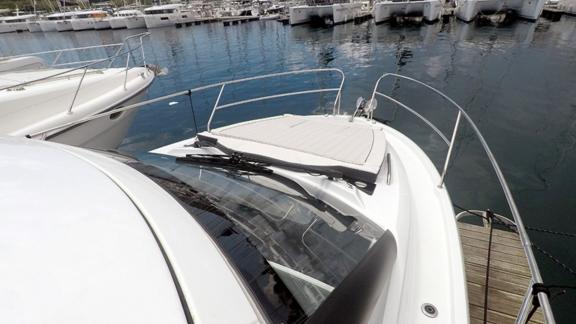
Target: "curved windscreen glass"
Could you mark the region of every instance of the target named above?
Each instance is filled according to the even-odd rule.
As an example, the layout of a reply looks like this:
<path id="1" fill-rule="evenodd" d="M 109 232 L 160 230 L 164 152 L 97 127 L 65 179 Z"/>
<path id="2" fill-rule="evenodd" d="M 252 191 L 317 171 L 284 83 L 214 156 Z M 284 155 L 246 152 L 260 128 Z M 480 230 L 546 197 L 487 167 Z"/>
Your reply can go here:
<path id="1" fill-rule="evenodd" d="M 274 174 L 262 175 L 197 166 L 193 164 L 176 162 L 174 157 L 158 155 L 145 156 L 145 162 L 127 163 L 145 174 L 175 196 L 196 220 L 205 228 L 239 273 L 263 311 L 273 323 L 300 323 L 307 319 L 354 268 L 384 231 L 360 215 L 344 215 L 304 192 L 296 183 Z"/>

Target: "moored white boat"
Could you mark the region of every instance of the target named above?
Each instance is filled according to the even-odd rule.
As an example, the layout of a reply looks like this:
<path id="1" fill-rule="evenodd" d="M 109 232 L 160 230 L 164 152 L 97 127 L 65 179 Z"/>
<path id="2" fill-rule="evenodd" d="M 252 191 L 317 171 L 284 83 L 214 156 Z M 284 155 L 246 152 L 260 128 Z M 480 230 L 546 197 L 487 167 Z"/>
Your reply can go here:
<path id="1" fill-rule="evenodd" d="M 127 21 L 129 17 L 137 17 L 141 18 L 139 24 L 136 23 L 136 19 L 131 25 L 131 29 L 136 28 L 141 28 L 145 26 L 145 23 L 143 18 L 143 14 L 140 10 L 132 9 L 126 9 L 124 10 L 120 10 L 115 12 L 113 16 L 109 18 L 110 28 L 115 29 L 128 28 Z M 138 25 L 138 27 L 133 26 Z M 144 23 L 144 26 L 141 24 Z"/>
<path id="2" fill-rule="evenodd" d="M 334 3 L 330 1 L 309 1 L 307 5 L 295 6 L 290 7 L 289 11 L 290 15 L 290 24 L 295 25 L 316 22 L 330 24 L 338 24 L 345 23 L 352 20 L 358 16 L 362 9 L 362 3 L 350 2 L 344 2 Z"/>
<path id="3" fill-rule="evenodd" d="M 440 0 L 429 0 L 407 1 L 397 1 L 381 1 L 374 4 L 373 9 L 373 15 L 375 23 L 381 23 L 387 21 L 392 17 L 401 16 L 415 17 L 416 16 L 421 17 L 425 20 L 431 22 L 439 19 L 442 13 L 442 4 Z"/>
<path id="4" fill-rule="evenodd" d="M 109 16 L 107 12 L 102 10 L 91 10 L 87 11 L 75 12 L 71 20 L 72 27 L 74 31 L 78 31 L 94 29 L 106 29 L 110 28 L 110 24 L 108 20 L 110 16 Z"/>
<path id="5" fill-rule="evenodd" d="M 124 18 L 124 22 L 126 26 L 127 29 L 131 29 L 146 28 L 146 23 L 143 13 L 142 15 L 126 17 Z"/>
<path id="6" fill-rule="evenodd" d="M 24 31 L 28 31 L 27 20 L 38 17 L 34 14 L 24 14 L 26 15 L 21 15 L 5 17 L 0 21 L 0 33 L 20 32 Z"/>
<path id="7" fill-rule="evenodd" d="M 463 109 L 439 91 L 413 79 L 390 73 L 379 78 L 368 100 L 359 99 L 351 116 L 340 112 L 343 75 L 338 87 L 324 87 L 265 95 L 230 99 L 224 91 L 247 82 L 308 73 L 342 73 L 336 69 L 319 69 L 274 74 L 218 83 L 179 92 L 117 110 L 125 112 L 149 103 L 196 95 L 208 89 L 220 90 L 205 129 L 193 137 L 140 154 L 140 159 L 23 139 L 0 139 L 0 149 L 8 158 L 0 176 L 14 186 L 0 202 L 0 208 L 8 211 L 0 220 L 6 223 L 0 227 L 0 240 L 10 233 L 26 233 L 26 241 L 0 241 L 8 265 L 0 269 L 2 277 L 12 277 L 5 299 L 18 297 L 7 312 L 0 313 L 9 323 L 24 316 L 30 321 L 61 317 L 62 308 L 49 306 L 40 319 L 24 310 L 46 304 L 46 299 L 29 292 L 36 290 L 53 292 L 51 278 L 58 278 L 58 304 L 86 293 L 68 273 L 79 273 L 95 287 L 74 312 L 73 322 L 89 317 L 98 320 L 102 313 L 144 322 L 183 323 L 189 322 L 215 323 L 343 323 L 366 324 L 403 323 L 425 324 L 436 323 L 458 324 L 471 322 L 464 269 L 465 264 L 453 206 L 445 180 L 460 121 L 467 123 L 478 138 L 497 175 L 522 241 L 531 269 L 525 276 L 532 283 L 542 282 L 522 221 L 500 168 L 480 131 Z M 447 100 L 457 112 L 453 135 L 449 140 L 434 124 L 397 99 L 380 91 L 381 81 L 396 78 L 415 83 Z M 423 149 L 400 131 L 373 118 L 380 98 L 396 108 L 404 108 L 426 124 L 448 147 L 444 168 L 437 168 Z M 334 96 L 331 113 L 322 115 L 270 115 L 230 124 L 220 116 L 230 109 L 240 109 L 258 102 L 330 93 Z M 543 307 L 546 323 L 555 323 L 546 292 L 529 285 L 517 318 L 522 324 L 533 302 Z M 145 318 L 134 318 L 135 305 L 116 308 L 117 294 L 135 290 L 139 310 L 144 305 Z M 37 260 L 41 252 L 51 272 L 34 272 L 17 260 Z M 141 282 L 157 287 L 149 298 L 141 299 Z M 40 199 L 30 206 L 24 203 L 31 195 Z M 74 235 L 74 249 L 65 244 L 70 235 Z M 104 231 L 113 241 L 98 239 Z M 118 268 L 130 268 L 129 274 L 118 273 Z M 93 315 L 93 304 L 103 311 Z M 311 103 L 308 110 L 315 111 L 318 104 Z M 110 112 L 99 115 L 105 119 L 114 114 Z M 230 306 L 222 313 L 222 304 Z M 38 246 L 50 248 L 39 252 Z M 45 226 L 29 226 L 41 222 Z"/>
<path id="8" fill-rule="evenodd" d="M 191 11 L 181 4 L 170 4 L 166 5 L 154 6 L 144 10 L 144 15 L 145 23 L 147 28 L 153 28 L 170 26 L 174 26 L 177 24 L 184 24 L 192 22 L 197 19 L 196 18 Z"/>
<path id="9" fill-rule="evenodd" d="M 37 32 L 41 32 L 43 31 L 40 24 L 40 20 L 37 16 L 36 18 L 29 18 L 26 22 L 27 27 L 28 31 L 32 33 Z"/>
<path id="10" fill-rule="evenodd" d="M 468 22 L 474 20 L 479 13 L 483 13 L 488 14 L 508 10 L 512 10 L 520 17 L 526 19 L 535 21 L 540 17 L 546 0 L 523 1 L 524 0 L 457 0 L 456 5 L 455 14 L 458 19 Z"/>
<path id="11" fill-rule="evenodd" d="M 115 148 L 122 139 L 133 117 L 133 112 L 125 114 L 120 113 L 107 120 L 103 119 L 66 129 L 47 131 L 57 125 L 78 120 L 85 117 L 111 110 L 122 104 L 127 104 L 139 101 L 155 78 L 155 72 L 146 66 L 109 67 L 104 69 L 100 67 L 116 60 L 125 60 L 129 54 L 134 61 L 133 52 L 140 49 L 137 45 L 130 52 L 125 44 L 129 39 L 143 37 L 143 35 L 136 35 L 129 38 L 122 44 L 116 44 L 117 54 L 109 58 L 91 61 L 88 65 L 72 69 L 64 66 L 71 64 L 38 66 L 40 55 L 58 55 L 61 51 L 44 52 L 10 58 L 0 61 L 0 70 L 4 70 L 0 76 L 0 134 L 15 136 L 28 135 L 44 131 L 41 136 L 58 142 L 107 149 Z M 67 49 L 62 52 L 79 52 L 97 49 L 98 47 Z"/>
<path id="12" fill-rule="evenodd" d="M 38 21 L 43 32 L 51 32 L 58 31 L 57 26 L 57 22 L 72 18 L 72 14 L 67 12 L 57 12 L 59 13 L 54 13 L 46 16 L 42 19 Z"/>

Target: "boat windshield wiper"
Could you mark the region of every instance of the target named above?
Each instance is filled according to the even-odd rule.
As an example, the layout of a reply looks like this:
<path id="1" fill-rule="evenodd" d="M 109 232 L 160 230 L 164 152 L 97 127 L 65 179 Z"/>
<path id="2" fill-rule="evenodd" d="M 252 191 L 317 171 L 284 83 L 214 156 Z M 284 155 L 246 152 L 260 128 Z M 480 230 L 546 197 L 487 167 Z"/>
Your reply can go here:
<path id="1" fill-rule="evenodd" d="M 243 174 L 272 174 L 273 170 L 269 168 L 270 164 L 254 159 L 246 157 L 239 153 L 234 153 L 230 154 L 189 154 L 184 157 L 180 157 L 176 158 L 176 162 L 189 163 L 227 169 Z"/>

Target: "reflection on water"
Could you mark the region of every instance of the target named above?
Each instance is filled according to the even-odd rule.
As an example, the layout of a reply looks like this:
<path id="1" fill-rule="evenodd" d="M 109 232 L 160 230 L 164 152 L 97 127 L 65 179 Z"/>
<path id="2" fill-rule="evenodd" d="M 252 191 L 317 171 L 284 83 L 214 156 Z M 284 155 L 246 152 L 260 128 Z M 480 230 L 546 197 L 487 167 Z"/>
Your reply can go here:
<path id="1" fill-rule="evenodd" d="M 404 74 L 426 82 L 445 92 L 466 108 L 486 136 L 508 179 L 527 224 L 576 232 L 576 224 L 571 218 L 576 212 L 575 187 L 576 171 L 573 167 L 576 161 L 576 17 L 563 17 L 559 22 L 552 22 L 542 19 L 536 23 L 519 21 L 505 27 L 479 26 L 453 21 L 429 25 L 398 27 L 368 23 L 339 25 L 333 28 L 289 27 L 272 21 L 251 23 L 228 27 L 212 24 L 179 29 L 169 28 L 152 30 L 147 47 L 147 61 L 169 68 L 169 74 L 157 79 L 148 96 L 157 96 L 210 83 L 267 73 L 319 67 L 338 67 L 347 74 L 342 107 L 350 112 L 357 97 L 370 95 L 372 86 L 383 72 L 394 72 Z M 462 130 L 448 179 L 453 201 L 470 208 L 490 208 L 506 213 L 500 192 L 490 169 L 469 129 Z M 178 98 L 178 104 L 158 110 L 147 107 L 140 111 L 124 148 L 131 151 L 143 150 L 194 134 L 190 101 Z M 138 30 L 111 30 L 61 33 L 28 33 L 0 35 L 0 55 L 117 42 Z M 442 131 L 449 134 L 455 118 L 454 112 L 443 102 L 418 91 L 404 82 L 384 83 L 382 89 L 401 98 L 439 125 Z M 376 114 L 409 134 L 430 153 L 438 164 L 446 153 L 442 142 L 404 112 L 382 101 Z M 574 242 L 533 232 L 533 240 L 576 268 L 576 252 L 565 248 Z M 574 292 L 552 301 L 560 323 L 576 322 L 576 317 L 570 309 L 576 301 Z M 200 125 L 205 125 L 216 90 L 191 98 Z M 571 279 L 553 264 L 542 258 L 545 275 L 550 282 L 565 282 Z M 249 113 L 240 110 L 230 118 L 246 118 Z M 261 90 L 260 85 L 235 94 Z M 269 83 L 266 88 L 282 87 L 282 83 Z M 262 109 L 277 109 L 271 103 Z M 286 109 L 290 104 L 284 101 L 281 106 Z M 291 102 L 303 109 L 300 102 Z"/>

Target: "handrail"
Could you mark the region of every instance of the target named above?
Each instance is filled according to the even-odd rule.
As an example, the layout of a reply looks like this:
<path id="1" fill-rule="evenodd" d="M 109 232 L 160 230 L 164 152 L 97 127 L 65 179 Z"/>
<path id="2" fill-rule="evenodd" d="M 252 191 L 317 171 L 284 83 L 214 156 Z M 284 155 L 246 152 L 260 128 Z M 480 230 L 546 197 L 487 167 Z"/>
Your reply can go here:
<path id="1" fill-rule="evenodd" d="M 345 79 L 345 76 L 342 70 L 334 68 L 324 68 L 322 69 L 310 69 L 294 71 L 275 73 L 240 79 L 224 82 L 221 83 L 220 91 L 213 107 L 207 123 L 207 131 L 211 132 L 211 124 L 217 110 L 252 102 L 260 101 L 289 96 L 313 93 L 328 92 L 337 92 L 333 107 L 333 114 L 340 114 L 341 93 Z M 320 73 L 323 72 L 338 72 L 342 77 L 338 88 L 317 89 L 278 94 L 249 99 L 222 105 L 220 105 L 220 100 L 223 94 L 226 85 L 235 84 L 250 81 L 268 78 L 290 75 L 309 73 Z"/>
<path id="2" fill-rule="evenodd" d="M 58 64 L 61 65 L 68 65 L 89 62 L 89 63 L 78 67 L 67 69 L 45 77 L 27 81 L 1 88 L 0 91 L 20 87 L 34 83 L 47 80 L 76 71 L 83 70 L 83 72 L 75 91 L 73 97 L 72 101 L 68 110 L 68 114 L 71 114 L 79 91 L 89 68 L 104 62 L 110 61 L 109 68 L 116 59 L 117 58 L 126 55 L 125 73 L 124 80 L 124 89 L 126 90 L 130 58 L 134 50 L 140 49 L 144 66 L 146 66 L 143 44 L 143 38 L 149 36 L 150 32 L 146 32 L 126 37 L 121 45 L 114 55 L 110 57 L 102 59 Z M 50 53 L 59 53 L 56 59 L 53 63 L 58 59 L 63 51 L 67 51 L 80 50 L 88 48 L 98 48 L 114 46 L 119 44 L 110 44 L 106 45 L 92 46 L 80 48 L 57 50 L 53 51 L 39 52 L 31 54 L 22 54 L 21 56 Z M 129 40 L 137 37 L 140 39 L 140 44 L 134 48 L 129 47 Z M 120 52 L 126 46 L 127 50 Z M 6 57 L 9 58 L 20 57 L 18 56 Z"/>
<path id="3" fill-rule="evenodd" d="M 381 81 L 385 78 L 391 77 L 408 80 L 435 92 L 457 109 L 458 113 L 451 140 L 448 146 L 448 152 L 445 161 L 441 180 L 440 187 L 443 185 L 455 140 L 460 123 L 461 117 L 464 117 L 480 142 L 495 172 L 504 194 L 518 232 L 519 237 L 526 255 L 533 282 L 541 283 L 542 279 L 537 262 L 532 250 L 532 244 L 526 230 L 514 199 L 510 190 L 507 182 L 491 150 L 479 129 L 463 108 L 442 92 L 422 82 L 409 77 L 393 73 L 384 73 L 377 81 L 373 90 L 371 100 L 373 100 L 377 94 L 385 99 L 390 98 L 377 91 Z M 545 319 L 548 324 L 554 324 L 555 321 L 549 301 L 548 296 L 543 292 L 538 292 L 537 297 L 542 308 Z M 526 315 L 522 313 L 525 307 L 522 307 L 516 321 L 518 323 Z M 420 119 L 425 120 L 426 124 L 431 125 L 432 123 L 419 114 Z M 525 298 L 532 298 L 533 295 L 527 293 Z M 407 111 L 414 112 L 411 108 Z M 405 104 L 400 107 L 407 107 Z M 526 299 L 523 304 L 527 303 Z"/>
<path id="4" fill-rule="evenodd" d="M 334 92 L 338 91 L 333 109 L 333 113 L 338 113 L 340 106 L 341 93 L 344 82 L 344 74 L 341 70 L 329 68 L 330 69 L 314 69 L 277 73 L 259 76 L 220 82 L 177 92 L 163 96 L 125 106 L 121 108 L 114 109 L 94 115 L 85 117 L 75 121 L 69 122 L 34 133 L 28 134 L 28 137 L 34 138 L 39 137 L 44 138 L 47 134 L 90 121 L 107 116 L 118 113 L 139 108 L 151 104 L 182 96 L 189 96 L 194 93 L 215 88 L 220 88 L 221 94 L 225 85 L 278 76 L 303 73 L 324 72 L 336 72 L 342 75 L 342 79 L 338 88 L 334 88 L 311 90 L 304 91 L 306 93 L 318 93 L 330 91 Z M 249 103 L 262 100 L 267 100 L 275 98 L 304 94 L 303 91 L 299 91 L 249 99 Z M 220 108 L 246 103 L 246 100 L 220 106 Z M 215 106 L 217 108 L 218 101 Z"/>

